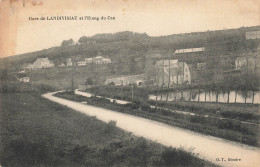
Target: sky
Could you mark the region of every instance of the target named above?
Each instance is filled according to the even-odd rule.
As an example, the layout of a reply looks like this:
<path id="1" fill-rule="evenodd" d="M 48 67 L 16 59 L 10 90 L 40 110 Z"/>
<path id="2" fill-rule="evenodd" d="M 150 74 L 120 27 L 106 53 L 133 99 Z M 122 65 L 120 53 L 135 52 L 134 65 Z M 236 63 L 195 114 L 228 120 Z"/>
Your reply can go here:
<path id="1" fill-rule="evenodd" d="M 0 0 L 0 57 L 10 56 L 49 48 L 60 45 L 63 40 L 72 38 L 75 42 L 82 36 L 91 36 L 98 33 L 113 33 L 121 31 L 132 31 L 142 33 L 146 33 L 150 36 L 156 36 L 212 30 L 217 30 L 233 28 L 238 28 L 244 26 L 253 26 L 260 25 L 260 0 L 164 0 L 97 0 L 4 0 Z M 44 17 L 45 18 L 53 16 L 78 16 L 78 19 L 82 16 L 100 17 L 103 16 L 107 18 L 108 16 L 115 17 L 115 20 L 79 20 L 74 21 L 70 20 L 65 21 L 43 20 L 29 20 L 29 17 L 38 18 Z"/>

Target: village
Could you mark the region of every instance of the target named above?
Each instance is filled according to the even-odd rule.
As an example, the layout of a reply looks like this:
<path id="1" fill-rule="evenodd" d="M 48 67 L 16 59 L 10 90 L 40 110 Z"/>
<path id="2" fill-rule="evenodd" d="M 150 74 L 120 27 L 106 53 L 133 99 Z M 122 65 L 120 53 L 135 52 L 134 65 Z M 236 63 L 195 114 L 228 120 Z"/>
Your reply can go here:
<path id="1" fill-rule="evenodd" d="M 82 1 L 60 0 L 0 0 L 0 167 L 256 167 L 260 166 L 260 47 L 259 0 L 153 0 L 149 1 L 145 0 L 86 0 Z"/>
<path id="2" fill-rule="evenodd" d="M 55 63 L 48 57 L 37 58 L 33 63 L 25 63 L 17 73 L 17 77 L 20 82 L 30 82 L 30 76 L 26 75 L 28 72 L 37 70 L 57 68 L 85 68 L 91 71 L 94 67 L 109 71 L 112 68 L 114 68 L 119 65 L 130 66 L 126 68 L 143 68 L 142 73 L 138 72 L 137 74 L 131 75 L 131 71 L 128 75 L 123 74 L 117 76 L 113 75 L 105 77 L 107 78 L 101 82 L 96 82 L 99 86 L 104 85 L 127 86 L 132 85 L 143 86 L 147 85 L 156 87 L 173 88 L 179 85 L 204 84 L 221 81 L 226 76 L 236 76 L 241 75 L 246 72 L 249 75 L 257 74 L 260 69 L 259 57 L 257 54 L 250 51 L 245 53 L 232 55 L 220 55 L 221 61 L 215 63 L 219 63 L 217 68 L 213 67 L 213 64 L 207 59 L 203 58 L 198 61 L 192 62 L 189 60 L 191 59 L 205 56 L 210 48 L 204 47 L 185 48 L 177 49 L 171 53 L 166 55 L 152 53 L 145 56 L 147 61 L 143 63 L 143 58 L 128 59 L 128 62 L 118 62 L 117 58 L 112 56 L 104 56 L 100 53 L 94 57 L 92 57 L 81 55 L 79 59 L 75 59 L 76 56 L 64 59 L 59 63 Z M 245 36 L 246 40 L 256 40 L 260 38 L 260 31 L 252 31 L 250 32 L 246 32 Z M 205 80 L 204 76 L 207 71 L 212 71 L 213 68 L 213 72 Z M 85 83 L 79 83 L 76 87 L 82 89 Z M 182 58 L 184 57 L 189 57 L 188 61 Z"/>
<path id="3" fill-rule="evenodd" d="M 172 37 L 153 38 L 146 35 L 130 32 L 121 32 L 113 34 L 103 34 L 92 37 L 81 37 L 76 43 L 71 39 L 63 41 L 60 46 L 36 52 L 20 55 L 20 59 L 8 59 L 7 63 L 12 63 L 8 68 L 1 71 L 0 94 L 4 100 L 4 104 L 10 106 L 4 113 L 10 116 L 9 111 L 16 112 L 12 116 L 19 120 L 26 118 L 31 121 L 26 125 L 34 128 L 39 121 L 44 128 L 47 122 L 48 131 L 54 127 L 54 136 L 65 129 L 74 132 L 63 140 L 64 134 L 59 135 L 58 142 L 70 143 L 73 139 L 77 144 L 79 135 L 83 141 L 87 138 L 95 143 L 95 150 L 101 144 L 96 144 L 96 138 L 91 138 L 92 131 L 98 132 L 97 136 L 113 136 L 120 127 L 120 134 L 122 129 L 164 144 L 170 143 L 174 148 L 182 144 L 195 147 L 197 152 L 211 162 L 205 162 L 189 152 L 190 147 L 184 148 L 178 154 L 183 157 L 183 150 L 188 151 L 188 155 L 200 162 L 207 164 L 215 163 L 215 155 L 211 155 L 207 147 L 201 147 L 198 141 L 205 143 L 212 143 L 219 148 L 228 147 L 238 153 L 245 150 L 250 152 L 238 158 L 251 160 L 260 145 L 258 137 L 260 96 L 259 87 L 260 60 L 259 51 L 260 31 L 259 27 L 237 29 L 198 33 L 178 34 Z M 87 150 L 89 146 L 76 146 L 60 148 L 67 155 L 77 155 L 81 160 L 88 156 Z M 111 150 L 119 144 L 116 138 L 103 149 Z M 158 151 L 161 147 L 145 143 L 145 147 Z M 129 147 L 135 151 L 143 147 L 143 142 Z M 222 150 L 214 150 L 214 153 L 230 155 L 230 153 Z M 164 165 L 168 161 L 160 157 L 156 163 Z M 11 122 L 17 127 L 23 127 L 23 121 Z M 97 157 L 109 154 L 104 151 L 96 151 Z M 128 133 L 124 131 L 126 141 L 137 141 L 129 138 Z M 60 125 L 72 120 L 64 129 Z M 15 140 L 11 147 L 19 144 L 20 140 Z M 177 150 L 170 150 L 166 155 L 174 153 Z M 32 136 L 31 132 L 23 131 L 27 135 Z M 32 110 L 37 112 L 32 118 Z M 101 161 L 94 159 L 95 165 Z M 161 44 L 155 47 L 158 39 Z M 96 121 L 105 121 L 102 125 Z M 17 103 L 13 106 L 14 98 Z M 48 120 L 52 120 L 50 126 Z M 216 37 L 222 34 L 221 38 Z M 207 39 L 202 38 L 207 35 Z M 140 150 L 141 155 L 144 150 Z"/>

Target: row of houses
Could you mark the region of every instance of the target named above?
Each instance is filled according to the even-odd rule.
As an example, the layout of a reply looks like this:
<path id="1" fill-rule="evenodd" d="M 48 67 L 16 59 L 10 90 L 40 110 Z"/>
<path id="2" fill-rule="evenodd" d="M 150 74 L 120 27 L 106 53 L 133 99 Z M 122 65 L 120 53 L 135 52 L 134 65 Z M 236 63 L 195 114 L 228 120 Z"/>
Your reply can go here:
<path id="1" fill-rule="evenodd" d="M 137 75 L 123 76 L 112 78 L 110 78 L 105 81 L 105 85 L 111 84 L 112 83 L 117 86 L 122 86 L 135 84 L 136 85 L 141 86 L 142 84 L 151 83 L 155 86 L 173 87 L 176 85 L 191 84 L 193 79 L 198 75 L 192 75 L 195 73 L 201 73 L 198 71 L 202 70 L 206 71 L 207 69 L 207 63 L 205 62 L 201 62 L 196 64 L 196 67 L 193 66 L 177 59 L 171 59 L 173 60 L 166 59 L 162 59 L 164 60 L 159 60 L 155 63 L 153 72 L 152 77 L 146 78 L 147 74 Z M 257 59 L 254 57 L 242 57 L 242 56 L 236 58 L 235 63 L 234 61 L 235 66 L 232 70 L 238 71 L 249 70 L 253 72 L 255 72 L 259 65 L 258 66 Z"/>
<path id="2" fill-rule="evenodd" d="M 78 66 L 84 66 L 90 64 L 102 65 L 103 64 L 108 64 L 112 63 L 111 59 L 102 57 L 103 56 L 97 56 L 93 58 L 86 58 L 84 59 L 86 60 L 77 62 Z"/>
<path id="3" fill-rule="evenodd" d="M 37 58 L 32 64 L 28 64 L 26 67 L 27 70 L 38 69 L 50 68 L 55 67 L 54 63 L 46 57 L 44 58 Z M 96 65 L 108 64 L 112 63 L 111 59 L 102 57 L 103 56 L 97 56 L 93 58 L 86 58 L 84 59 L 86 60 L 77 62 L 77 65 L 80 66 L 84 66 L 88 64 L 98 64 Z M 73 63 L 71 58 L 67 58 L 69 59 L 66 59 L 66 65 L 63 63 L 62 63 L 57 67 L 62 67 L 69 66 L 67 67 L 73 66 Z"/>

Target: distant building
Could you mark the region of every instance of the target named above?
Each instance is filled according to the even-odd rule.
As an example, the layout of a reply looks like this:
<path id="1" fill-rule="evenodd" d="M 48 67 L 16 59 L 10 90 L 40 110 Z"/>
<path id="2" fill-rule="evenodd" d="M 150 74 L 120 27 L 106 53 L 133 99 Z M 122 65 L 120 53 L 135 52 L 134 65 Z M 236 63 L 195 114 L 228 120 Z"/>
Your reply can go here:
<path id="1" fill-rule="evenodd" d="M 205 47 L 201 47 L 197 48 L 191 48 L 181 49 L 177 49 L 175 52 L 175 54 L 186 53 L 188 53 L 201 52 L 205 51 Z"/>
<path id="2" fill-rule="evenodd" d="M 50 68 L 55 66 L 54 65 L 52 61 L 51 61 L 47 58 L 37 58 L 37 59 L 33 64 L 33 69 Z"/>
<path id="3" fill-rule="evenodd" d="M 175 59 L 173 60 L 163 60 L 157 61 L 155 65 L 156 71 L 155 78 L 155 82 L 158 86 L 167 85 L 172 86 L 175 84 L 179 85 L 184 84 L 190 84 L 191 82 L 191 73 L 189 68 L 186 62 L 180 62 L 179 60 Z"/>
<path id="4" fill-rule="evenodd" d="M 143 84 L 145 79 L 145 75 L 143 74 L 139 75 L 132 75 L 117 77 L 108 79 L 105 81 L 105 85 L 111 84 L 112 83 L 117 86 L 123 86 L 131 84 L 135 84 L 135 85 L 139 86 Z"/>
<path id="5" fill-rule="evenodd" d="M 197 70 L 205 70 L 206 68 L 206 62 L 201 62 L 203 63 L 197 63 Z"/>
<path id="6" fill-rule="evenodd" d="M 19 79 L 20 81 L 26 83 L 30 82 L 30 78 L 28 77 L 23 77 Z"/>
<path id="7" fill-rule="evenodd" d="M 93 58 L 85 58 L 86 64 L 92 64 L 93 62 Z"/>
<path id="8" fill-rule="evenodd" d="M 101 56 L 97 56 L 93 58 L 93 63 L 96 64 L 103 64 L 103 60 L 102 62 L 103 57 Z"/>
<path id="9" fill-rule="evenodd" d="M 246 32 L 246 39 L 260 39 L 260 31 L 249 31 L 251 32 Z"/>
<path id="10" fill-rule="evenodd" d="M 57 67 L 65 67 L 65 65 L 66 64 L 62 63 Z"/>
<path id="11" fill-rule="evenodd" d="M 111 59 L 105 58 L 101 56 L 97 56 L 92 59 L 93 64 L 110 64 L 111 63 Z"/>
<path id="12" fill-rule="evenodd" d="M 34 68 L 33 64 L 30 64 L 26 66 L 27 71 L 28 70 L 32 70 Z"/>
<path id="13" fill-rule="evenodd" d="M 30 78 L 23 73 L 17 73 L 19 74 L 15 75 L 16 79 L 21 82 L 27 83 L 30 82 Z"/>
<path id="14" fill-rule="evenodd" d="M 78 66 L 83 66 L 87 65 L 86 61 L 79 61 L 78 64 Z"/>
<path id="15" fill-rule="evenodd" d="M 111 59 L 105 58 L 102 59 L 104 65 L 105 64 L 110 64 L 111 63 Z"/>
<path id="16" fill-rule="evenodd" d="M 67 66 L 72 66 L 73 64 L 71 58 L 67 58 L 69 59 L 66 59 L 67 63 Z"/>
<path id="17" fill-rule="evenodd" d="M 237 57 L 236 61 L 235 62 L 236 70 L 240 70 L 247 69 L 255 70 L 256 66 L 257 68 L 257 63 L 255 58 L 251 57 Z"/>
<path id="18" fill-rule="evenodd" d="M 20 73 L 25 73 L 25 71 L 23 70 L 18 72 L 19 73 L 22 74 Z"/>

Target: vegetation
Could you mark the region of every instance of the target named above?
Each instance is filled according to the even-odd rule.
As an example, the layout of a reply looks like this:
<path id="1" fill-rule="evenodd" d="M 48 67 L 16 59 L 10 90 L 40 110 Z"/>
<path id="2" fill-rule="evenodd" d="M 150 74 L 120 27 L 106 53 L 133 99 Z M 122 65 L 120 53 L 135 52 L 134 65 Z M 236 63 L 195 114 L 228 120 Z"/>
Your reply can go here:
<path id="1" fill-rule="evenodd" d="M 178 110 L 196 113 L 199 114 L 205 114 L 217 117 L 221 117 L 256 123 L 259 123 L 260 115 L 258 111 L 259 105 L 257 104 L 236 104 L 214 103 L 207 103 L 178 101 L 172 102 L 149 101 L 148 98 L 149 95 L 155 93 L 160 93 L 161 89 L 155 90 L 157 89 L 148 88 L 144 87 L 140 88 L 141 87 L 134 87 L 133 92 L 134 102 L 141 102 L 146 103 L 150 105 L 155 105 L 174 110 Z M 93 95 L 98 95 L 106 97 L 125 100 L 132 101 L 132 87 L 118 87 L 109 85 L 111 86 L 106 86 L 96 87 L 89 89 L 86 91 L 95 94 Z M 186 85 L 182 86 L 172 89 L 166 89 L 162 91 L 173 91 L 177 89 L 197 89 L 200 87 L 201 89 L 218 91 L 222 90 L 223 91 L 227 91 L 230 89 L 224 86 L 221 82 L 219 85 L 215 84 L 216 85 L 198 85 L 194 86 Z"/>
<path id="2" fill-rule="evenodd" d="M 116 127 L 116 121 L 111 121 L 107 124 L 97 120 L 95 117 L 88 117 L 83 114 L 74 111 L 65 107 L 49 101 L 41 97 L 38 94 L 22 92 L 24 93 L 0 93 L 0 115 L 0 125 L 1 129 L 0 134 L 0 164 L 5 167 L 26 166 L 119 166 L 215 166 L 193 156 L 193 154 L 185 152 L 179 149 L 171 148 L 167 148 L 160 145 L 144 139 L 136 137 Z"/>
<path id="3" fill-rule="evenodd" d="M 149 91 L 145 88 L 143 88 L 135 86 L 119 86 L 121 87 L 114 86 L 113 85 L 95 87 L 88 89 L 87 88 L 87 92 L 106 97 L 108 97 L 122 100 L 126 100 L 131 101 L 132 99 L 132 93 L 134 97 L 134 100 L 146 100 L 148 99 Z"/>
<path id="4" fill-rule="evenodd" d="M 188 115 L 180 113 L 173 112 L 166 110 L 168 106 L 164 103 L 159 104 L 155 104 L 157 108 L 151 108 L 149 104 L 145 101 L 140 101 L 136 100 L 132 103 L 124 105 L 112 103 L 108 99 L 104 98 L 99 98 L 94 96 L 90 98 L 85 97 L 76 95 L 72 92 L 63 92 L 55 95 L 64 98 L 80 102 L 85 101 L 89 104 L 98 106 L 129 114 L 135 115 L 168 124 L 173 126 L 177 126 L 183 128 L 210 135 L 226 139 L 239 142 L 250 145 L 255 146 L 259 146 L 258 133 L 258 125 L 242 124 L 239 120 L 229 119 L 217 119 L 213 117 L 206 117 L 200 114 L 192 115 Z M 225 112 L 221 113 L 225 116 Z"/>
<path id="5" fill-rule="evenodd" d="M 183 101 L 171 102 L 149 101 L 149 104 L 154 105 L 160 106 L 166 108 L 174 110 L 178 110 L 190 112 L 198 114 L 208 115 L 216 117 L 220 117 L 234 119 L 242 121 L 246 121 L 254 123 L 259 123 L 260 117 L 260 115 L 258 111 L 260 105 L 256 104 L 234 104 L 218 103 L 214 103 L 194 102 L 187 102 Z"/>
<path id="6" fill-rule="evenodd" d="M 61 61 L 65 61 L 69 57 L 75 60 L 82 59 L 88 57 L 95 57 L 98 53 L 108 56 L 117 62 L 121 60 L 130 62 L 131 58 L 146 58 L 153 57 L 154 54 L 159 54 L 162 56 L 166 57 L 173 54 L 175 50 L 181 48 L 199 47 L 206 46 L 206 51 L 201 55 L 196 57 L 192 60 L 186 56 L 174 57 L 192 64 L 190 61 L 198 62 L 199 61 L 207 61 L 207 64 L 213 64 L 220 61 L 218 55 L 228 55 L 231 57 L 236 54 L 244 53 L 250 51 L 255 53 L 259 44 L 259 40 L 245 40 L 245 32 L 250 31 L 259 30 L 260 26 L 255 26 L 253 27 L 242 27 L 238 29 L 222 30 L 202 32 L 194 32 L 190 33 L 156 37 L 151 37 L 146 34 L 142 34 L 130 32 L 120 32 L 112 34 L 97 34 L 91 37 L 82 36 L 78 41 L 79 45 L 70 45 L 73 43 L 73 39 L 63 41 L 61 47 L 55 47 L 39 51 L 10 57 L 2 59 L 1 67 L 10 67 L 10 65 L 21 67 L 23 63 L 31 63 L 38 57 L 47 57 L 52 60 L 56 64 Z M 141 73 L 144 67 L 137 70 L 136 73 Z M 120 69 L 117 74 L 120 74 Z M 128 71 L 124 70 L 125 74 Z M 134 70 L 131 67 L 130 70 Z"/>
<path id="7" fill-rule="evenodd" d="M 64 40 L 61 44 L 61 46 L 64 46 L 62 47 L 72 45 L 74 44 L 73 39 L 69 39 L 71 40 Z"/>

